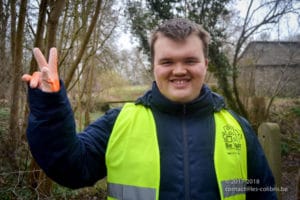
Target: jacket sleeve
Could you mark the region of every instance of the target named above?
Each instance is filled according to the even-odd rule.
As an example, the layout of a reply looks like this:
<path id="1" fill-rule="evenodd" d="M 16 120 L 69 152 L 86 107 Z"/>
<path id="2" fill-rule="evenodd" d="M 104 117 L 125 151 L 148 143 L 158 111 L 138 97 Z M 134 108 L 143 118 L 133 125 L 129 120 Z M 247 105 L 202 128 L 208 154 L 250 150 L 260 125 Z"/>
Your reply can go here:
<path id="1" fill-rule="evenodd" d="M 119 113 L 120 109 L 114 109 L 109 111 L 103 116 L 90 125 L 81 133 L 76 133 L 75 123 L 73 113 L 63 83 L 61 83 L 61 90 L 56 93 L 45 93 L 38 89 L 29 89 L 29 100 L 30 112 L 27 131 L 27 137 L 31 152 L 33 156 L 39 165 L 49 177 L 61 185 L 72 188 L 78 188 L 92 185 L 100 179 L 106 176 L 105 157 L 106 146 L 116 118 Z"/>
<path id="2" fill-rule="evenodd" d="M 275 181 L 273 175 L 266 158 L 263 150 L 256 135 L 248 121 L 243 118 L 238 116 L 237 118 L 241 125 L 245 134 L 247 145 L 247 157 L 248 175 L 246 195 L 246 199 L 253 200 L 251 199 L 264 200 L 272 200 L 277 199 L 276 192 L 274 191 L 275 185 Z"/>

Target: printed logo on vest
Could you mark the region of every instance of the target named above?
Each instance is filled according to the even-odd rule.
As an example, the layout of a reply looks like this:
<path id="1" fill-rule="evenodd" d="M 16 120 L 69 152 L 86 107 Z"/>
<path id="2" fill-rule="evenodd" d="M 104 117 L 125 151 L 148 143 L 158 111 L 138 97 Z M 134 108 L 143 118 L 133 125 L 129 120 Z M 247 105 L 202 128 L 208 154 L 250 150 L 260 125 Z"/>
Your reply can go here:
<path id="1" fill-rule="evenodd" d="M 222 133 L 225 144 L 227 151 L 228 154 L 239 154 L 241 149 L 241 141 L 243 136 L 241 131 L 237 129 L 232 126 L 228 125 L 224 125 L 226 126 L 223 126 L 223 130 Z"/>

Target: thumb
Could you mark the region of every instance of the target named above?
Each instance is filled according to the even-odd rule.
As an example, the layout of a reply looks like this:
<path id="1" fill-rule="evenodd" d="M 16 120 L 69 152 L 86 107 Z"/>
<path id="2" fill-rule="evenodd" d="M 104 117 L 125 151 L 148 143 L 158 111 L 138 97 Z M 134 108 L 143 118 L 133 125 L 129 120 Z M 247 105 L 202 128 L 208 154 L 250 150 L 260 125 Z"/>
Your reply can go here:
<path id="1" fill-rule="evenodd" d="M 32 76 L 28 74 L 24 74 L 21 78 L 22 81 L 25 82 L 30 82 L 32 78 Z"/>
<path id="2" fill-rule="evenodd" d="M 50 72 L 48 68 L 46 67 L 42 67 L 41 69 L 41 73 L 42 77 L 41 75 L 42 81 L 46 81 L 47 82 L 50 78 Z"/>

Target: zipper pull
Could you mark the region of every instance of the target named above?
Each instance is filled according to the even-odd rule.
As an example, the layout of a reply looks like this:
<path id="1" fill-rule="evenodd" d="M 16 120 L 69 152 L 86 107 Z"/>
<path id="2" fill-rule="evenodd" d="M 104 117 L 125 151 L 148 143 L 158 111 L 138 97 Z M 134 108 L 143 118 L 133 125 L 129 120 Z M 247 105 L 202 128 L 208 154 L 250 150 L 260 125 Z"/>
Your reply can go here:
<path id="1" fill-rule="evenodd" d="M 186 115 L 186 104 L 183 104 L 183 115 Z"/>

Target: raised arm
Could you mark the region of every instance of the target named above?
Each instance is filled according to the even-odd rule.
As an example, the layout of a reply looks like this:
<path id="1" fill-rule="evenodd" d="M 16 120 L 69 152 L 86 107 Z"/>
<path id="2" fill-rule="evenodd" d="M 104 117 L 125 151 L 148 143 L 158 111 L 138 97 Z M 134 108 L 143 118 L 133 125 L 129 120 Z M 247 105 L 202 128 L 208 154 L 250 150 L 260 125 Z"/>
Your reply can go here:
<path id="1" fill-rule="evenodd" d="M 26 74 L 22 76 L 22 80 L 28 83 L 29 87 L 28 95 L 29 99 L 30 113 L 28 121 L 27 137 L 31 152 L 36 161 L 49 177 L 60 184 L 72 188 L 77 188 L 94 184 L 95 182 L 106 175 L 105 156 L 106 145 L 115 120 L 119 112 L 118 110 L 111 110 L 92 124 L 86 128 L 84 132 L 77 134 L 73 112 L 66 93 L 63 82 L 59 81 L 59 77 L 57 71 L 57 52 L 55 48 L 51 48 L 48 63 L 39 49 L 34 49 L 34 55 L 41 71 L 35 72 L 31 75 Z"/>

